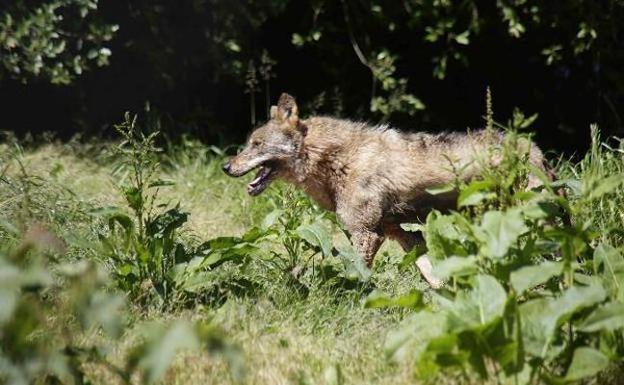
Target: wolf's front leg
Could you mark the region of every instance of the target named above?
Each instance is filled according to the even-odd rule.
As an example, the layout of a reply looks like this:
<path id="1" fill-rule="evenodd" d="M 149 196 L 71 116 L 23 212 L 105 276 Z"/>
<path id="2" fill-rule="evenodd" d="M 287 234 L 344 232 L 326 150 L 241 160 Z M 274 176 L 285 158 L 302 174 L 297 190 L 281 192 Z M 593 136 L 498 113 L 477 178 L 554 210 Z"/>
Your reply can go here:
<path id="1" fill-rule="evenodd" d="M 375 255 L 385 238 L 380 233 L 366 229 L 359 229 L 352 232 L 352 242 L 358 253 L 363 256 L 367 266 L 371 269 Z"/>
<path id="2" fill-rule="evenodd" d="M 351 189 L 338 199 L 336 213 L 346 228 L 351 234 L 351 241 L 355 249 L 363 258 L 369 268 L 373 267 L 372 266 L 375 255 L 384 240 L 384 237 L 381 226 L 382 210 L 382 205 L 379 199 L 373 199 L 374 195 L 367 190 L 360 188 L 359 184 L 357 188 Z"/>

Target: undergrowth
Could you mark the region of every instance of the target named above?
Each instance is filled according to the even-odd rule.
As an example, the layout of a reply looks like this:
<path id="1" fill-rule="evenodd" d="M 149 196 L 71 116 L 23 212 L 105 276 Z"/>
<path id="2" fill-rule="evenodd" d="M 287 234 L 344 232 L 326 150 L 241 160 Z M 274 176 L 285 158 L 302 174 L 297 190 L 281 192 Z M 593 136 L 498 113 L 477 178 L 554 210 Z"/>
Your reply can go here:
<path id="1" fill-rule="evenodd" d="M 529 166 L 525 154 L 516 150 L 525 139 L 511 130 L 504 145 L 496 150 L 504 160 L 475 181 L 449 186 L 459 190 L 459 210 L 449 213 L 432 212 L 424 223 L 406 227 L 423 233 L 427 245 L 404 255 L 395 244 L 385 245 L 372 272 L 351 247 L 335 216 L 322 211 L 300 191 L 277 182 L 255 200 L 246 196 L 242 183 L 221 174 L 224 151 L 186 139 L 160 147 L 155 128 L 129 116 L 118 126 L 122 141 L 105 145 L 73 142 L 26 148 L 13 139 L 3 144 L 0 183 L 0 235 L 1 239 L 0 268 L 0 383 L 111 383 L 160 382 L 211 383 L 412 383 L 416 380 L 437 383 L 605 383 L 621 376 L 624 316 L 624 260 L 622 256 L 624 215 L 624 144 L 615 140 L 605 145 L 594 126 L 591 149 L 580 162 L 562 161 L 557 165 L 557 182 Z M 425 251 L 447 285 L 438 292 L 426 288 L 412 262 Z M 544 186 L 526 191 L 528 173 L 540 175 Z M 523 128 L 532 120 L 517 113 L 508 125 Z M 217 353 L 214 360 L 203 361 L 205 352 Z"/>

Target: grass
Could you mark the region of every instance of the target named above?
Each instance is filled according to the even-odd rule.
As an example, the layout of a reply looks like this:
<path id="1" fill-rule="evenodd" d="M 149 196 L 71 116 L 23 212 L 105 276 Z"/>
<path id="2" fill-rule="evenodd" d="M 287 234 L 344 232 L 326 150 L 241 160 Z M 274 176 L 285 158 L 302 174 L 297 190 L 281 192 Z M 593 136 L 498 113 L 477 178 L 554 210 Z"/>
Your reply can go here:
<path id="1" fill-rule="evenodd" d="M 389 362 L 384 355 L 384 344 L 387 333 L 397 328 L 409 311 L 404 309 L 366 309 L 362 304 L 372 287 L 391 294 L 403 294 L 414 288 L 428 291 L 415 269 L 400 270 L 396 267 L 404 254 L 397 245 L 388 240 L 377 257 L 371 284 L 349 290 L 321 284 L 310 285 L 308 295 L 300 295 L 289 282 L 288 274 L 253 261 L 242 269 L 228 262 L 219 268 L 216 289 L 222 293 L 218 302 L 198 299 L 190 306 L 183 306 L 167 312 L 135 307 L 125 335 L 108 354 L 113 360 L 121 362 L 133 343 L 141 337 L 141 323 L 148 321 L 165 322 L 172 319 L 204 320 L 218 325 L 230 339 L 243 349 L 247 369 L 246 382 L 253 384 L 415 384 L 413 368 L 408 362 Z M 59 234 L 94 242 L 103 224 L 88 213 L 94 208 L 124 204 L 117 185 L 129 176 L 119 169 L 109 145 L 95 145 L 54 143 L 23 149 L 11 144 L 2 145 L 2 153 L 18 155 L 5 156 L 5 183 L 0 184 L 0 203 L 5 218 L 41 222 Z M 248 177 L 238 180 L 225 177 L 220 168 L 222 157 L 213 151 L 191 142 L 167 150 L 163 157 L 160 178 L 173 181 L 175 185 L 162 191 L 161 199 L 166 202 L 179 202 L 182 210 L 191 213 L 181 235 L 190 245 L 221 236 L 240 236 L 254 226 L 260 226 L 263 220 L 278 204 L 280 185 L 273 186 L 260 197 L 252 198 L 247 195 L 245 187 Z M 223 361 L 212 355 L 185 352 L 177 355 L 162 382 L 169 384 L 224 384 L 235 383 Z M 580 163 L 563 162 L 559 167 L 562 177 L 575 177 L 581 180 L 624 172 L 621 150 L 604 153 L 595 148 L 593 154 Z M 624 194 L 620 188 L 614 198 L 595 207 L 583 209 L 581 220 L 592 221 L 617 245 L 621 246 L 624 223 Z M 115 383 L 119 380 L 102 369 L 94 367 L 89 372 L 93 383 Z M 68 242 L 68 259 L 97 258 L 95 254 L 83 252 L 78 243 Z M 252 277 L 254 290 L 237 290 L 235 286 L 241 277 Z M 458 384 L 460 377 L 445 377 L 441 383 Z M 11 185 L 28 190 L 28 202 Z M 87 338 L 105 338 L 97 333 Z M 282 252 L 278 246 L 273 246 L 275 252 Z"/>
<path id="2" fill-rule="evenodd" d="M 291 287 L 281 286 L 274 276 L 256 277 L 263 287 L 258 296 L 234 296 L 218 307 L 199 304 L 194 308 L 166 314 L 154 311 L 143 314 L 137 310 L 136 319 L 163 321 L 167 319 L 184 318 L 211 320 L 220 326 L 230 338 L 242 347 L 247 362 L 249 383 L 265 384 L 322 383 L 326 375 L 338 365 L 348 383 L 371 384 L 388 384 L 413 383 L 409 368 L 388 366 L 383 354 L 383 345 L 387 329 L 391 330 L 403 317 L 402 311 L 365 310 L 362 305 L 367 291 L 341 292 L 325 288 L 313 289 L 306 298 L 293 294 Z M 221 159 L 206 150 L 194 146 L 180 149 L 164 158 L 161 178 L 174 181 L 174 187 L 162 191 L 162 201 L 180 202 L 182 210 L 192 213 L 184 230 L 184 237 L 195 243 L 220 236 L 240 235 L 250 228 L 259 225 L 264 217 L 273 209 L 271 201 L 277 187 L 273 187 L 262 196 L 254 199 L 246 195 L 245 180 L 234 180 L 224 175 L 220 169 Z M 116 185 L 128 175 L 116 173 L 115 164 L 105 152 L 98 157 L 81 154 L 73 147 L 57 143 L 26 150 L 20 156 L 20 161 L 29 175 L 40 177 L 41 187 L 31 187 L 31 204 L 42 206 L 33 215 L 62 234 L 68 232 L 66 221 L 57 219 L 74 211 L 80 211 L 102 206 L 120 205 L 123 201 Z M 196 384 L 223 384 L 232 382 L 224 365 L 214 358 L 199 354 L 186 354 L 177 358 L 166 377 L 165 383 Z M 373 278 L 377 286 L 398 293 L 408 291 L 419 279 L 415 269 L 399 273 L 394 265 L 384 262 L 403 256 L 397 244 L 387 244 L 379 255 L 379 266 Z M 139 332 L 131 328 L 113 354 L 123 355 Z M 6 190 L 2 193 L 3 207 L 16 214 L 20 203 Z M 61 199 L 48 200 L 52 190 L 50 186 L 65 190 L 68 204 L 62 205 Z M 94 239 L 93 228 L 83 222 L 73 229 L 88 239 Z M 16 162 L 10 162 L 6 173 L 11 178 L 17 178 L 21 172 Z M 101 384 L 116 380 L 102 372 Z M 86 257 L 76 252 L 74 258 Z"/>

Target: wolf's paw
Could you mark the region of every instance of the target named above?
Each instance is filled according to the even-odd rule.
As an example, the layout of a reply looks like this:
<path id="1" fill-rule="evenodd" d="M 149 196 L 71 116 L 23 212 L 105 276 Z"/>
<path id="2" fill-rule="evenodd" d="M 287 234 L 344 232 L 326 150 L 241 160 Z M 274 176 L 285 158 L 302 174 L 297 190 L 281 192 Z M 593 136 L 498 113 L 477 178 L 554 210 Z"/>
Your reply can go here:
<path id="1" fill-rule="evenodd" d="M 430 287 L 434 289 L 440 289 L 444 284 L 444 282 L 433 275 L 433 267 L 429 259 L 426 255 L 423 255 L 416 260 L 416 264 L 425 280 L 429 283 Z"/>

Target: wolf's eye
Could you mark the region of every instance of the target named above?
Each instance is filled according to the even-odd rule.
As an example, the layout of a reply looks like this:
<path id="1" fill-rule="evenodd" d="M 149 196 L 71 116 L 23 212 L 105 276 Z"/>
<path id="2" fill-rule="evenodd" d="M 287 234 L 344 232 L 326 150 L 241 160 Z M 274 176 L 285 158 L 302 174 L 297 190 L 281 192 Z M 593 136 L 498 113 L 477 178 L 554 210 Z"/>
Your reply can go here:
<path id="1" fill-rule="evenodd" d="M 251 146 L 254 147 L 256 147 L 260 145 L 260 141 L 256 140 L 252 140 L 251 142 Z"/>

